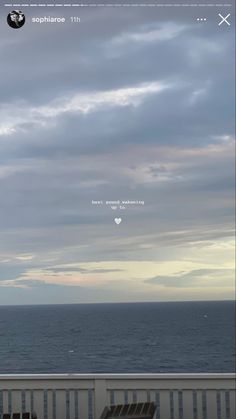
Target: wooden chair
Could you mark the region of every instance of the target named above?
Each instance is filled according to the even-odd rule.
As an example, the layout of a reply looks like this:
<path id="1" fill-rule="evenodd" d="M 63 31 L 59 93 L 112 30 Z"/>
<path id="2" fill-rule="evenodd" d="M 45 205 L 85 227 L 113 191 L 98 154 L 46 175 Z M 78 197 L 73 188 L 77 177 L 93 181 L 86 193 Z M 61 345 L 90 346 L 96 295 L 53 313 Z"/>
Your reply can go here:
<path id="1" fill-rule="evenodd" d="M 118 419 L 116 418 L 123 419 L 152 419 L 154 415 L 156 408 L 156 404 L 152 402 L 147 402 L 145 403 L 136 403 L 119 405 L 115 405 L 108 407 L 105 408 L 100 419 Z"/>
<path id="2" fill-rule="evenodd" d="M 0 419 L 37 419 L 37 415 L 34 413 L 24 412 L 20 412 L 22 413 L 10 413 L 12 414 L 6 413 L 0 414 Z"/>

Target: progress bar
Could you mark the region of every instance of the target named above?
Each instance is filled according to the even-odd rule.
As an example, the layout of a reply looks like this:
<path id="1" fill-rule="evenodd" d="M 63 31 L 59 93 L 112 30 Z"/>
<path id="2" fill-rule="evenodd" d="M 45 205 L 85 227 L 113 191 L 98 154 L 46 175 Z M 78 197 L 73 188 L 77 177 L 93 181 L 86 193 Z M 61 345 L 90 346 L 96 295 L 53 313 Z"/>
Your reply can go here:
<path id="1" fill-rule="evenodd" d="M 88 4 L 80 3 L 65 4 L 61 3 L 43 3 L 35 4 L 37 3 L 32 4 L 22 3 L 21 4 L 17 3 L 7 3 L 3 5 L 6 7 L 47 7 L 91 7 L 230 7 L 233 5 L 231 4 L 195 4 L 171 4 L 149 3 L 145 4 L 139 3 L 129 3 L 125 4 L 119 3 L 110 4 L 96 3 L 92 4 L 92 3 Z"/>

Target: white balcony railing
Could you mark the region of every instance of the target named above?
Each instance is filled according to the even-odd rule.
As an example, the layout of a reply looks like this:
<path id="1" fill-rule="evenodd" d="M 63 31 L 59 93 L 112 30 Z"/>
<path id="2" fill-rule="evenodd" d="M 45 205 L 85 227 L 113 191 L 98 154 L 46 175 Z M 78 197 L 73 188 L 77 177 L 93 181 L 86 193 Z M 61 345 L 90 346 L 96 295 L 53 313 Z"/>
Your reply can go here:
<path id="1" fill-rule="evenodd" d="M 116 404 L 127 402 L 146 401 L 155 401 L 157 404 L 156 419 L 235 419 L 235 374 L 229 374 L 56 374 L 50 375 L 0 375 L 0 413 L 27 411 L 35 411 L 39 419 L 99 419 L 105 405 Z"/>

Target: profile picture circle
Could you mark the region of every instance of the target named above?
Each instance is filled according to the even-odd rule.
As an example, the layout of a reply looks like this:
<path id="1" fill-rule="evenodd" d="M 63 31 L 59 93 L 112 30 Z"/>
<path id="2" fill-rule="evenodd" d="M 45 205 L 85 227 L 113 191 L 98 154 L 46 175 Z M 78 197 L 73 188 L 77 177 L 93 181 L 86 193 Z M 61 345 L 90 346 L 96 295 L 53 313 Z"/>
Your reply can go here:
<path id="1" fill-rule="evenodd" d="M 20 28 L 24 25 L 25 21 L 25 16 L 21 11 L 17 10 L 14 10 L 10 12 L 7 17 L 7 22 L 10 27 L 14 29 L 16 29 Z"/>

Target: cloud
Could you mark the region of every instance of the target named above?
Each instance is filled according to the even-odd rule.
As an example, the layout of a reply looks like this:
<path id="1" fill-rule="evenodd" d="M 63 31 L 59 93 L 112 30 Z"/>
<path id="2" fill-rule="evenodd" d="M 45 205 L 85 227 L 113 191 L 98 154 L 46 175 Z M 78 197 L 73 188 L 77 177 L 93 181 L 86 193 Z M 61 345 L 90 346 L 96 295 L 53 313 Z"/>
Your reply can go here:
<path id="1" fill-rule="evenodd" d="M 23 261 L 32 261 L 30 260 L 34 259 L 34 255 L 28 254 L 22 254 L 17 256 L 16 255 L 16 260 Z"/>
<path id="2" fill-rule="evenodd" d="M 165 287 L 178 288 L 191 288 L 208 286 L 210 281 L 212 286 L 219 286 L 224 288 L 228 286 L 229 287 L 233 287 L 234 283 L 234 269 L 197 269 L 189 272 L 181 272 L 175 275 L 171 276 L 158 276 L 145 280 L 145 283 L 153 285 L 160 285 Z"/>
<path id="3" fill-rule="evenodd" d="M 114 48 L 120 45 L 124 46 L 124 44 L 128 44 L 130 47 L 130 43 L 138 43 L 138 45 L 147 43 L 151 43 L 155 42 L 156 45 L 159 42 L 169 41 L 170 40 L 177 37 L 180 34 L 187 29 L 187 26 L 169 22 L 163 23 L 145 25 L 140 28 L 139 27 L 137 32 L 124 32 L 110 41 Z"/>
<path id="4" fill-rule="evenodd" d="M 31 107 L 26 104 L 22 104 L 10 106 L 9 105 L 0 111 L 1 118 L 7 121 L 0 126 L 0 135 L 7 136 L 17 133 L 18 129 L 24 132 L 27 127 L 32 129 L 32 126 L 38 125 L 44 128 L 49 123 L 50 125 L 50 119 L 54 119 L 59 117 L 64 114 L 74 113 L 87 114 L 94 111 L 98 111 L 100 108 L 136 106 L 139 106 L 147 96 L 159 93 L 170 87 L 164 82 L 157 82 L 155 81 L 151 83 L 143 83 L 139 85 L 120 89 L 100 92 L 96 92 L 80 93 L 74 94 L 70 97 L 58 98 L 47 105 L 36 107 Z M 18 115 L 13 117 L 12 115 Z"/>

